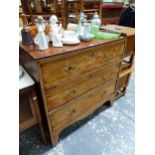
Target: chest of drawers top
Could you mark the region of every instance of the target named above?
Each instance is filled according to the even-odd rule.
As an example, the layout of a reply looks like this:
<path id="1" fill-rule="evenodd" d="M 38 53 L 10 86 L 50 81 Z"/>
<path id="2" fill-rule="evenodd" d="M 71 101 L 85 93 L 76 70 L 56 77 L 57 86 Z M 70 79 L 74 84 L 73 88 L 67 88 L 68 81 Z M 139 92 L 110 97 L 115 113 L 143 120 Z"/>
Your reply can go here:
<path id="1" fill-rule="evenodd" d="M 104 45 L 109 43 L 117 41 L 121 41 L 125 39 L 124 37 L 119 38 L 121 39 L 109 40 L 103 40 L 93 39 L 92 41 L 88 42 L 81 42 L 80 44 L 74 45 L 66 45 L 61 48 L 55 48 L 51 46 L 53 45 L 49 45 L 49 48 L 48 49 L 43 51 L 39 51 L 37 46 L 35 45 L 20 45 L 20 51 L 23 51 L 27 53 L 30 57 L 36 61 L 39 60 L 46 58 L 52 57 L 65 54 L 70 53 L 79 52 L 79 51 L 93 47 Z"/>
<path id="2" fill-rule="evenodd" d="M 111 24 L 113 25 L 103 25 L 101 28 L 101 29 L 110 31 L 120 33 L 126 35 L 127 37 L 134 36 L 135 36 L 135 28 L 128 27 L 115 25 Z"/>

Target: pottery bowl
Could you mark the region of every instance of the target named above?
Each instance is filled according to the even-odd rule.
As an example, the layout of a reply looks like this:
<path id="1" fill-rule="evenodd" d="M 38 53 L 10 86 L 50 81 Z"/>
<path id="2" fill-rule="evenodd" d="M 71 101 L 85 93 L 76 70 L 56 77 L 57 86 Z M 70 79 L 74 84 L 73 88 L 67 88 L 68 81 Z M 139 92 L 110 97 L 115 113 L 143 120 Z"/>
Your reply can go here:
<path id="1" fill-rule="evenodd" d="M 89 41 L 93 39 L 94 37 L 94 35 L 90 34 L 88 35 L 80 35 L 80 40 L 85 41 Z"/>

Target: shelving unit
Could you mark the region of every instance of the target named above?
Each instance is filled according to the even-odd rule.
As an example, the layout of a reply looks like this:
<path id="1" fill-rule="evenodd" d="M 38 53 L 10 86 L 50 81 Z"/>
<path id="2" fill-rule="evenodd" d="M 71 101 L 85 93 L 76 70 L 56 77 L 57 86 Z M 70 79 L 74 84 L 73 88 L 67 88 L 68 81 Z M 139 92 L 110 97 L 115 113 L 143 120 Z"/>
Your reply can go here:
<path id="1" fill-rule="evenodd" d="M 92 18 L 95 12 L 99 12 L 98 13 L 101 19 L 102 14 L 102 10 L 101 8 L 102 4 L 102 0 L 94 0 L 96 1 L 92 0 L 66 0 L 66 17 L 67 23 L 71 22 L 72 23 L 78 23 L 79 17 L 80 12 L 84 12 L 87 16 L 88 20 Z M 97 8 L 92 8 L 95 6 L 97 6 Z"/>
<path id="2" fill-rule="evenodd" d="M 103 25 L 110 24 L 117 24 L 119 20 L 120 15 L 123 10 L 123 5 L 111 4 L 105 5 L 107 4 L 102 3 L 102 7 L 101 5 L 102 11 L 102 17 L 101 15 L 102 23 Z M 94 6 L 94 8 L 98 8 L 98 6 Z"/>
<path id="3" fill-rule="evenodd" d="M 102 2 L 102 0 L 56 0 L 46 0 L 46 6 L 42 1 L 38 0 L 21 0 L 22 7 L 23 9 L 23 13 L 27 15 L 45 15 L 50 14 L 48 15 L 56 14 L 61 22 L 62 22 L 63 27 L 66 28 L 68 23 L 76 23 L 77 25 L 78 21 L 80 12 L 84 12 L 87 15 L 88 19 L 91 19 L 94 13 L 94 12 L 98 12 L 99 15 L 102 21 L 102 24 L 106 25 L 107 24 L 117 24 L 119 20 L 120 15 L 124 8 L 123 9 L 123 5 L 112 3 L 107 5 L 107 4 Z M 50 5 L 52 7 L 46 7 Z"/>
<path id="4" fill-rule="evenodd" d="M 60 22 L 62 23 L 63 27 L 66 27 L 66 15 L 65 0 L 46 0 L 46 6 L 42 1 L 38 0 L 21 0 L 22 7 L 23 9 L 23 13 L 27 15 L 30 15 L 31 17 L 31 21 L 33 21 L 33 18 L 36 16 L 40 15 L 49 17 L 54 14 L 58 17 Z M 51 5 L 51 7 L 48 6 Z"/>

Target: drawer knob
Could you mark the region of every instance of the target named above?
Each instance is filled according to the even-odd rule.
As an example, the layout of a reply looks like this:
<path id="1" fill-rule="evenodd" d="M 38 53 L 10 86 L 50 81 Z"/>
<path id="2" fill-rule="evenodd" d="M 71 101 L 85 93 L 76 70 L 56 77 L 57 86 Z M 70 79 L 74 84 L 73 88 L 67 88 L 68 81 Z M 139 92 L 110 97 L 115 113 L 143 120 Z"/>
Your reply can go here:
<path id="1" fill-rule="evenodd" d="M 93 76 L 93 74 L 89 74 L 89 75 L 90 80 Z"/>
<path id="2" fill-rule="evenodd" d="M 88 98 L 91 98 L 92 96 L 92 94 L 90 94 L 89 93 Z"/>
<path id="3" fill-rule="evenodd" d="M 106 53 L 106 55 L 105 56 L 107 60 L 110 60 L 112 57 L 111 53 Z"/>
<path id="4" fill-rule="evenodd" d="M 72 95 L 76 94 L 77 90 L 75 89 L 71 89 L 73 90 L 69 90 L 67 93 L 68 95 Z"/>
<path id="5" fill-rule="evenodd" d="M 73 109 L 68 113 L 69 116 L 73 116 L 71 115 L 75 114 L 76 110 L 74 109 Z"/>
<path id="6" fill-rule="evenodd" d="M 101 78 L 105 81 L 107 79 L 105 75 Z"/>
<path id="7" fill-rule="evenodd" d="M 68 66 L 64 68 L 66 69 L 63 69 L 67 72 L 69 72 L 75 69 L 75 66 L 71 65 Z"/>
<path id="8" fill-rule="evenodd" d="M 105 56 L 107 60 L 109 60 L 116 56 L 116 53 L 114 52 L 108 52 L 110 53 L 106 53 Z"/>

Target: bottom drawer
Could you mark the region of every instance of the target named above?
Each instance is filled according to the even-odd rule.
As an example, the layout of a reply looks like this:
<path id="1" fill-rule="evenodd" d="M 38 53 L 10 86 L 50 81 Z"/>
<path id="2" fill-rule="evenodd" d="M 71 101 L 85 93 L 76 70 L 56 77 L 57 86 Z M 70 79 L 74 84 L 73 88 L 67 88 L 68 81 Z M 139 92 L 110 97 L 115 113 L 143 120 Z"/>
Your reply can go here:
<path id="1" fill-rule="evenodd" d="M 104 86 L 102 86 L 74 100 L 63 106 L 56 111 L 51 114 L 50 117 L 50 122 L 52 126 L 53 132 L 60 131 L 71 124 L 87 116 L 96 110 L 99 106 L 103 104 L 103 103 L 109 96 L 113 95 L 115 91 L 116 81 L 114 81 L 109 84 Z"/>

